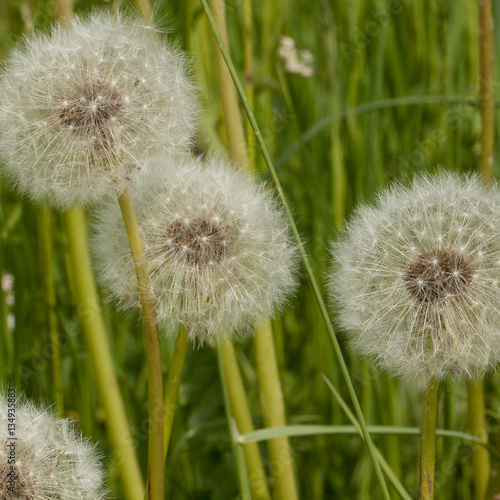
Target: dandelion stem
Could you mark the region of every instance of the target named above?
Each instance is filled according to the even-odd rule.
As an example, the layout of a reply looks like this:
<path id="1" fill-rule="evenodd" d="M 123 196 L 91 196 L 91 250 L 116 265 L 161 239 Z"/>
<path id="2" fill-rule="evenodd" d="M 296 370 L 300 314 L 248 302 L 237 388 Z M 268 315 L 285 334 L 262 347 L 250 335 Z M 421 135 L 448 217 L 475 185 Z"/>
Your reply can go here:
<path id="1" fill-rule="evenodd" d="M 299 233 L 276 172 L 259 127 L 249 103 L 238 75 L 211 11 L 206 0 L 200 0 L 209 21 L 213 32 L 237 90 L 263 156 L 287 215 L 294 235 L 299 245 L 303 263 L 328 332 L 351 398 L 373 465 L 385 499 L 391 499 L 376 455 L 374 446 L 368 431 L 350 375 L 332 325 L 317 282 L 315 278 Z"/>
<path id="2" fill-rule="evenodd" d="M 492 4 L 491 0 L 480 0 L 480 100 L 481 122 L 481 146 L 480 167 L 486 182 L 490 181 L 494 175 L 493 167 L 495 116 L 493 59 L 493 35 L 492 31 L 493 27 Z"/>
<path id="3" fill-rule="evenodd" d="M 228 396 L 231 412 L 235 420 L 238 431 L 241 435 L 254 430 L 251 414 L 239 368 L 235 351 L 232 343 L 228 339 L 220 344 L 220 350 L 223 362 Z M 250 479 L 251 498 L 254 500 L 270 500 L 270 495 L 268 489 L 264 470 L 259 450 L 258 443 L 248 443 L 243 446 L 248 472 Z"/>
<path id="4" fill-rule="evenodd" d="M 486 184 L 494 178 L 494 142 L 495 120 L 493 51 L 493 25 L 492 4 L 491 0 L 481 0 L 479 4 L 480 8 L 480 102 L 481 124 L 481 145 L 480 168 Z M 468 403 L 468 415 L 470 432 L 486 442 L 488 438 L 486 428 L 486 423 L 484 405 L 484 384 L 482 379 L 476 382 L 469 381 L 467 385 Z M 490 458 L 488 451 L 475 444 L 472 448 L 472 457 L 475 498 L 481 500 L 485 498 L 491 469 Z"/>
<path id="5" fill-rule="evenodd" d="M 176 340 L 171 360 L 167 382 L 166 383 L 164 401 L 164 458 L 167 457 L 174 417 L 184 364 L 188 346 L 188 334 L 186 328 L 181 326 Z"/>
<path id="6" fill-rule="evenodd" d="M 476 382 L 469 381 L 467 384 L 468 408 L 468 416 L 470 433 L 483 441 L 487 442 L 488 437 L 486 429 L 486 424 L 484 406 L 484 384 L 482 379 Z M 486 494 L 490 473 L 490 456 L 488 450 L 474 442 L 471 446 L 472 450 L 472 458 L 475 498 L 478 500 L 483 500 Z"/>
<path id="7" fill-rule="evenodd" d="M 229 148 L 234 160 L 240 167 L 245 168 L 248 166 L 248 154 L 246 148 L 246 144 L 237 95 L 228 68 L 219 50 L 216 55 L 218 83 L 224 118 L 225 129 Z M 215 20 L 223 38 L 227 46 L 226 14 L 224 1 L 216 0 L 211 0 Z"/>
<path id="8" fill-rule="evenodd" d="M 283 396 L 277 368 L 271 321 L 267 321 L 257 329 L 255 339 L 255 354 L 260 391 L 261 405 L 265 426 L 270 427 L 286 426 L 286 422 Z M 276 438 L 268 441 L 268 445 L 276 492 L 276 499 L 281 500 L 293 500 L 299 498 L 294 478 L 289 442 L 287 438 Z"/>
<path id="9" fill-rule="evenodd" d="M 420 452 L 420 485 L 419 500 L 433 500 L 434 496 L 434 486 L 435 454 L 436 436 L 437 410 L 439 383 L 436 379 L 429 382 L 425 392 L 422 419 L 421 449 Z"/>
<path id="10" fill-rule="evenodd" d="M 148 371 L 149 428 L 148 453 L 148 499 L 157 500 L 164 498 L 164 480 L 163 419 L 164 412 L 163 403 L 163 387 L 160 340 L 157 326 L 154 300 L 152 292 L 150 278 L 141 237 L 134 210 L 128 193 L 126 191 L 119 196 L 119 202 L 128 236 L 136 271 L 141 301 L 146 341 L 146 347 Z"/>
<path id="11" fill-rule="evenodd" d="M 255 332 L 255 339 L 256 351 L 261 353 L 256 356 L 257 370 L 263 403 L 261 407 L 265 425 L 269 427 L 281 426 L 286 424 L 284 402 L 278 372 L 271 324 L 269 320 L 261 328 L 257 328 Z M 218 78 L 221 95 L 228 146 L 237 164 L 243 168 L 249 168 L 249 161 L 242 121 L 237 96 L 231 76 L 222 54 L 219 50 L 216 55 L 217 60 Z M 285 500 L 294 500 L 298 498 L 293 468 L 293 462 L 290 452 L 288 437 L 268 441 L 268 447 L 271 459 L 274 465 L 271 470 L 276 490 L 277 498 Z M 225 44 L 228 43 L 224 2 L 213 0 L 212 4 L 215 20 Z M 248 20 L 249 15 L 251 25 L 251 5 L 246 7 L 246 33 L 251 33 Z M 246 40 L 246 62 L 251 64 L 251 41 Z M 236 364 L 233 369 L 238 369 Z M 241 388 L 244 391 L 243 384 Z"/>
<path id="12" fill-rule="evenodd" d="M 83 331 L 93 365 L 99 393 L 104 409 L 111 443 L 116 454 L 127 500 L 136 500 L 143 497 L 144 486 L 140 470 L 134 450 L 124 407 L 119 388 L 113 368 L 113 361 L 93 276 L 88 248 L 86 223 L 84 213 L 77 209 L 71 209 L 64 214 L 64 220 L 68 243 L 69 260 L 73 275 L 75 291 Z"/>
<path id="13" fill-rule="evenodd" d="M 246 468 L 245 459 L 245 454 L 242 452 L 241 445 L 236 442 L 235 436 L 234 421 L 232 413 L 233 406 L 231 402 L 231 398 L 229 394 L 228 372 L 223 357 L 221 345 L 218 345 L 217 352 L 218 365 L 222 388 L 223 392 L 224 404 L 229 431 L 230 438 L 237 469 L 240 486 L 241 496 L 242 499 L 259 498 L 253 496 L 251 489 L 250 482 Z"/>
<path id="14" fill-rule="evenodd" d="M 153 17 L 152 9 L 149 0 L 134 0 L 134 4 L 136 8 L 147 22 L 152 21 Z"/>
<path id="15" fill-rule="evenodd" d="M 44 292 L 47 308 L 47 316 L 49 335 L 49 339 L 51 347 L 52 376 L 53 390 L 53 398 L 55 402 L 55 407 L 57 412 L 60 417 L 64 417 L 64 409 L 62 385 L 61 374 L 60 349 L 56 310 L 56 294 L 54 280 L 52 229 L 52 221 L 50 209 L 42 207 L 38 214 L 38 223 L 40 248 L 42 263 L 42 269 L 44 269 Z"/>

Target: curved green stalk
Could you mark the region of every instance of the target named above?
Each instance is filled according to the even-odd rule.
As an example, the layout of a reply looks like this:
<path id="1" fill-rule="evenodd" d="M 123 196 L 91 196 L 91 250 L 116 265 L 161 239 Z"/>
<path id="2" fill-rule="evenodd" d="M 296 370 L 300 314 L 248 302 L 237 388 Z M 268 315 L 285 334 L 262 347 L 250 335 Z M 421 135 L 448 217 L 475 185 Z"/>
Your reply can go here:
<path id="1" fill-rule="evenodd" d="M 68 253 L 74 281 L 74 286 L 83 332 L 94 370 L 100 398 L 106 417 L 107 426 L 112 446 L 116 455 L 127 500 L 137 500 L 143 497 L 144 485 L 140 470 L 135 453 L 123 402 L 114 371 L 112 357 L 92 271 L 87 239 L 86 221 L 83 212 L 77 209 L 71 209 L 63 215 L 68 242 Z"/>
<path id="2" fill-rule="evenodd" d="M 438 393 L 439 385 L 438 380 L 432 380 L 428 385 L 425 392 L 422 419 L 421 450 L 420 451 L 419 500 L 434 500 L 434 482 L 435 462 L 436 458 L 435 453 Z"/>
<path id="3" fill-rule="evenodd" d="M 217 355 L 219 372 L 223 391 L 224 404 L 231 442 L 235 458 L 240 486 L 241 496 L 244 499 L 256 498 L 252 496 L 250 482 L 247 471 L 245 461 L 245 457 L 244 453 L 241 453 L 241 445 L 236 442 L 234 438 L 237 429 L 233 429 L 233 416 L 231 412 L 232 406 L 229 393 L 226 367 L 223 358 L 221 346 L 219 345 L 217 349 Z"/>
<path id="4" fill-rule="evenodd" d="M 257 329 L 255 337 L 255 354 L 260 393 L 261 405 L 264 423 L 268 427 L 286 426 L 286 422 L 284 404 L 276 359 L 271 322 L 267 321 Z M 271 462 L 270 467 L 273 477 L 276 494 L 276 498 L 280 500 L 298 500 L 298 494 L 293 471 L 293 461 L 287 436 L 270 440 L 267 443 Z"/>
<path id="5" fill-rule="evenodd" d="M 166 383 L 164 401 L 164 458 L 167 457 L 174 417 L 177 404 L 178 394 L 181 381 L 184 364 L 188 346 L 188 332 L 182 325 L 179 330 L 171 360 L 167 382 Z"/>
<path id="6" fill-rule="evenodd" d="M 148 462 L 147 495 L 150 500 L 164 499 L 164 461 L 163 442 L 164 438 L 163 429 L 164 408 L 163 403 L 163 387 L 160 340 L 156 319 L 155 305 L 151 287 L 150 278 L 139 228 L 130 198 L 126 190 L 118 199 L 126 229 L 135 266 L 141 302 L 146 342 L 146 348 L 148 372 L 149 427 L 148 431 Z"/>
<path id="7" fill-rule="evenodd" d="M 350 375 L 332 325 L 317 282 L 315 278 L 298 230 L 274 167 L 257 122 L 245 94 L 242 84 L 222 38 L 216 22 L 206 0 L 200 0 L 211 26 L 213 32 L 237 90 L 263 156 L 287 215 L 294 235 L 299 245 L 303 263 L 331 340 L 353 404 L 373 465 L 385 499 L 390 499 L 386 483 L 384 478 L 376 455 L 374 446 L 368 431 Z"/>
<path id="8" fill-rule="evenodd" d="M 482 379 L 476 382 L 468 381 L 467 386 L 468 412 L 469 425 L 470 433 L 486 443 L 488 439 L 488 434 L 486 428 L 486 423 L 484 403 L 484 384 Z M 471 446 L 472 450 L 473 480 L 474 483 L 475 497 L 478 500 L 483 500 L 486 496 L 491 468 L 489 451 L 475 443 Z"/>
<path id="9" fill-rule="evenodd" d="M 495 123 L 494 80 L 493 55 L 493 25 L 492 4 L 491 0 L 483 0 L 479 1 L 480 9 L 480 89 L 481 143 L 480 168 L 486 184 L 494 178 L 494 145 Z M 482 440 L 487 441 L 486 421 L 484 403 L 484 384 L 483 379 L 475 382 L 468 381 L 467 385 L 469 426 L 470 432 Z M 474 445 L 472 449 L 473 477 L 475 498 L 481 500 L 485 498 L 489 480 L 491 467 L 489 454 L 484 448 Z"/>
<path id="10" fill-rule="evenodd" d="M 54 279 L 52 228 L 51 212 L 48 208 L 43 207 L 39 210 L 38 217 L 38 223 L 40 247 L 42 263 L 42 268 L 44 271 L 44 292 L 47 308 L 47 318 L 49 334 L 49 339 L 51 347 L 52 381 L 53 398 L 55 402 L 55 408 L 60 417 L 64 417 L 64 407 L 61 374 L 60 350 L 56 308 L 56 293 Z"/>
<path id="11" fill-rule="evenodd" d="M 254 430 L 251 414 L 239 368 L 235 351 L 232 343 L 228 339 L 219 346 L 225 372 L 225 381 L 231 412 L 234 418 L 238 432 L 244 434 Z M 257 443 L 250 443 L 243 446 L 250 481 L 251 497 L 254 500 L 270 500 L 270 495 L 267 484 L 266 477 L 260 454 L 259 448 Z"/>

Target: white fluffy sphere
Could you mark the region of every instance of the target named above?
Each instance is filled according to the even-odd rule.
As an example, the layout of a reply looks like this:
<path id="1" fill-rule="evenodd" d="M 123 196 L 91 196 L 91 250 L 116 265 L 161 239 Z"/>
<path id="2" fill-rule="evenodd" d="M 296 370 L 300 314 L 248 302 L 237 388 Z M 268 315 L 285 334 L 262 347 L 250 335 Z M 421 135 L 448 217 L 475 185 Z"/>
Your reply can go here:
<path id="1" fill-rule="evenodd" d="M 437 176 L 422 176 L 415 179 L 409 188 L 397 183 L 381 194 L 375 207 L 365 205 L 358 208 L 346 231 L 345 238 L 333 247 L 335 269 L 330 280 L 330 287 L 334 296 L 339 325 L 348 332 L 350 344 L 359 352 L 375 359 L 379 366 L 414 383 L 424 384 L 431 379 L 443 379 L 453 375 L 476 379 L 500 359 L 500 200 L 497 183 L 485 188 L 480 177 L 462 177 L 457 174 L 442 173 Z"/>
<path id="2" fill-rule="evenodd" d="M 296 284 L 297 248 L 291 239 L 287 222 L 281 209 L 263 186 L 216 158 L 204 163 L 200 159 L 185 157 L 180 164 L 165 165 L 166 176 L 156 178 L 154 188 L 136 196 L 133 201 L 149 267 L 158 320 L 167 335 L 174 335 L 180 323 L 187 328 L 191 340 L 214 343 L 229 336 L 242 337 L 250 333 L 256 322 L 270 316 L 281 307 Z M 134 265 L 127 241 L 127 234 L 117 202 L 99 212 L 93 244 L 93 251 L 98 267 L 97 275 L 102 285 L 109 289 L 123 309 L 140 307 Z"/>
<path id="3" fill-rule="evenodd" d="M 0 498 L 7 500 L 25 499 L 30 500 L 101 500 L 108 497 L 102 487 L 104 474 L 98 454 L 94 446 L 77 434 L 71 422 L 67 419 L 61 419 L 23 399 L 17 401 L 14 416 L 8 414 L 8 400 L 5 394 L 0 393 Z M 7 424 L 15 421 L 14 442 Z M 10 491 L 8 487 L 15 487 L 14 491 Z M 15 464 L 9 463 L 14 458 Z"/>
<path id="4" fill-rule="evenodd" d="M 165 43 L 153 28 L 136 19 L 99 13 L 83 19 L 75 18 L 67 28 L 55 27 L 51 34 L 34 34 L 27 36 L 22 44 L 11 53 L 5 65 L 0 85 L 0 154 L 5 165 L 3 173 L 21 192 L 36 200 L 43 200 L 53 205 L 65 208 L 72 204 L 84 205 L 98 201 L 107 195 L 124 189 L 129 182 L 136 183 L 143 176 L 148 164 L 146 160 L 152 149 L 162 148 L 169 152 L 188 148 L 194 132 L 197 101 L 193 86 L 187 75 L 187 65 L 183 54 Z"/>

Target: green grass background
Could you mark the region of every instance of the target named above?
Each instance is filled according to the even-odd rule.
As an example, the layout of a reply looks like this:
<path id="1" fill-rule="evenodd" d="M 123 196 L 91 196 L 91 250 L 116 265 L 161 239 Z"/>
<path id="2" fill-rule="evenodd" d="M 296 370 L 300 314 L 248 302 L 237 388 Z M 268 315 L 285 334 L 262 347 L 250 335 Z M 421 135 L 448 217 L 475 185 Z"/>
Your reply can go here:
<path id="1" fill-rule="evenodd" d="M 441 167 L 469 172 L 478 168 L 480 121 L 476 102 L 479 92 L 478 4 L 465 0 L 315 0 L 253 0 L 254 109 L 300 229 L 317 278 L 322 284 L 328 267 L 328 244 L 337 235 L 355 203 L 372 200 L 376 191 L 394 179 Z M 0 271 L 14 275 L 15 305 L 7 305 L 4 291 L 0 301 L 0 379 L 3 386 L 16 386 L 33 399 L 53 404 L 47 308 L 38 226 L 38 209 L 1 185 L 0 194 Z M 206 349 L 189 350 L 167 465 L 167 490 L 169 499 L 232 499 L 238 496 L 238 485 L 226 422 L 215 351 Z M 350 424 L 320 376 L 324 372 L 348 401 L 330 342 L 306 278 L 282 317 L 274 321 L 277 352 L 289 423 Z M 87 351 L 80 330 L 65 253 L 65 236 L 58 213 L 53 212 L 54 274 L 57 296 L 56 311 L 61 344 L 63 390 L 65 413 L 76 420 L 84 433 L 97 441 L 104 452 L 113 497 L 123 498 Z M 316 436 L 291 439 L 301 497 L 307 500 L 345 498 L 374 499 L 381 498 L 371 463 L 360 439 L 352 436 Z M 215 44 L 198 0 L 158 1 L 153 2 L 156 22 L 189 53 L 202 97 L 199 148 L 205 152 L 224 151 L 225 137 L 215 69 Z M 123 319 L 108 302 L 105 308 L 118 378 L 143 466 L 146 460 L 147 379 L 142 331 L 139 320 Z M 419 426 L 422 395 L 373 370 L 370 364 L 345 351 L 367 423 L 401 426 Z M 54 0 L 2 0 L 0 7 L 0 58 L 4 58 L 25 29 L 48 29 L 55 16 Z M 436 483 L 439 499 L 471 499 L 470 449 L 465 442 L 439 438 Z M 417 496 L 419 437 L 373 437 L 412 497 Z M 440 427 L 467 431 L 465 385 L 451 383 L 443 387 L 439 421 Z M 314 54 L 314 75 L 309 78 L 286 72 L 276 52 L 282 35 L 293 37 L 297 46 Z M 243 0 L 227 0 L 229 40 L 233 59 L 243 79 Z M 251 340 L 238 347 L 239 358 L 257 429 L 262 426 Z M 500 441 L 499 375 L 490 375 L 486 381 L 487 412 L 492 444 Z M 130 8 L 129 2 L 76 0 L 75 11 L 82 14 L 92 9 Z M 162 343 L 166 376 L 172 344 L 166 341 Z M 15 331 L 7 329 L 7 314 L 15 315 Z M 257 150 L 251 153 L 260 169 L 266 170 Z M 500 2 L 494 1 L 495 15 L 500 17 Z M 261 444 L 262 455 L 267 464 L 267 449 Z M 494 46 L 500 42 L 497 29 Z"/>

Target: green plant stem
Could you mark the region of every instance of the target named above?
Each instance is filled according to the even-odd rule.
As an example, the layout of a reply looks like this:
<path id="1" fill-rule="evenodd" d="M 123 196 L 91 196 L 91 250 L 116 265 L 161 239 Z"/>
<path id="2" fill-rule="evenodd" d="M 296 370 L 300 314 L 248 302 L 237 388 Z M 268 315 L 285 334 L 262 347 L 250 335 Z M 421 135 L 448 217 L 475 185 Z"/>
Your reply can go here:
<path id="1" fill-rule="evenodd" d="M 223 112 L 228 146 L 232 156 L 237 165 L 244 168 L 248 168 L 248 154 L 246 148 L 246 142 L 241 117 L 237 95 L 228 68 L 220 51 L 216 51 L 216 58 L 218 83 Z M 211 0 L 215 21 L 223 39 L 227 45 L 226 15 L 224 2 L 220 0 Z"/>
<path id="2" fill-rule="evenodd" d="M 182 325 L 179 330 L 171 360 L 168 376 L 165 389 L 164 404 L 164 458 L 167 457 L 174 417 L 182 375 L 185 360 L 188 347 L 188 332 Z"/>
<path id="3" fill-rule="evenodd" d="M 483 441 L 487 442 L 488 437 L 486 429 L 486 423 L 484 405 L 484 388 L 483 379 L 476 382 L 467 382 L 468 410 L 468 416 L 470 433 Z M 472 451 L 473 477 L 474 481 L 475 497 L 478 500 L 483 500 L 486 494 L 491 468 L 489 452 L 484 448 L 475 443 L 471 445 Z"/>
<path id="4" fill-rule="evenodd" d="M 72 14 L 73 8 L 73 0 L 57 0 L 56 7 L 56 16 L 59 21 L 64 25 L 69 21 Z"/>
<path id="5" fill-rule="evenodd" d="M 52 383 L 53 397 L 57 413 L 62 417 L 64 416 L 64 404 L 62 387 L 60 350 L 58 328 L 56 309 L 56 293 L 54 281 L 53 249 L 52 234 L 53 227 L 50 209 L 43 207 L 38 211 L 38 223 L 40 247 L 42 266 L 44 273 L 44 295 L 46 303 L 49 338 L 51 349 L 52 377 Z"/>
<path id="6" fill-rule="evenodd" d="M 254 498 L 252 494 L 250 483 L 245 462 L 245 455 L 242 451 L 242 445 L 236 442 L 236 435 L 238 430 L 233 427 L 234 423 L 232 412 L 231 398 L 229 392 L 229 383 L 227 377 L 227 369 L 223 359 L 223 356 L 220 344 L 217 349 L 217 355 L 219 372 L 223 393 L 225 413 L 229 429 L 229 433 L 235 459 L 239 482 L 240 484 L 241 498 L 246 499 Z"/>
<path id="7" fill-rule="evenodd" d="M 269 320 L 257 329 L 255 337 L 255 354 L 260 391 L 261 405 L 265 427 L 277 427 L 286 425 L 284 404 L 275 353 L 272 329 Z M 271 463 L 270 468 L 272 472 L 277 500 L 298 500 L 298 494 L 293 471 L 293 463 L 288 438 L 277 438 L 268 441 L 268 446 Z"/>
<path id="8" fill-rule="evenodd" d="M 436 438 L 437 416 L 437 408 L 439 384 L 437 380 L 430 381 L 425 391 L 422 419 L 421 449 L 420 452 L 420 483 L 419 500 L 433 500 L 434 496 L 434 480 L 435 462 L 436 458 L 435 453 Z"/>
<path id="9" fill-rule="evenodd" d="M 106 417 L 107 426 L 112 446 L 116 455 L 127 500 L 137 500 L 143 497 L 144 485 L 140 470 L 135 453 L 124 406 L 114 371 L 111 352 L 92 271 L 87 239 L 86 221 L 83 212 L 77 209 L 70 209 L 63 216 L 68 243 L 68 251 L 82 328 L 93 365 L 99 393 Z"/>
<path id="10" fill-rule="evenodd" d="M 481 0 L 479 4 L 480 12 L 480 104 L 481 126 L 481 142 L 480 169 L 486 184 L 490 183 L 494 177 L 494 144 L 495 122 L 494 72 L 493 63 L 493 25 L 492 4 L 491 0 Z M 467 384 L 469 428 L 471 433 L 484 441 L 488 441 L 484 403 L 484 383 L 482 379 L 474 382 L 470 381 Z M 488 486 L 491 468 L 489 452 L 476 444 L 472 446 L 473 479 L 475 496 L 476 500 L 484 500 Z"/>
<path id="11" fill-rule="evenodd" d="M 481 123 L 481 145 L 480 168 L 483 174 L 485 181 L 488 182 L 494 177 L 494 155 L 495 104 L 494 97 L 494 79 L 493 56 L 493 25 L 492 4 L 492 0 L 480 0 L 480 101 Z"/>
<path id="12" fill-rule="evenodd" d="M 373 443 L 367 430 L 366 425 L 350 375 L 332 325 L 317 282 L 315 278 L 299 233 L 288 204 L 256 119 L 246 97 L 242 84 L 219 31 L 217 25 L 206 0 L 200 0 L 212 28 L 213 32 L 237 90 L 250 123 L 255 134 L 256 139 L 285 210 L 291 226 L 294 236 L 298 242 L 304 266 L 332 343 L 338 362 L 346 383 L 354 408 L 360 426 L 383 493 L 384 498 L 390 500 L 389 492 L 378 461 Z"/>
<path id="13" fill-rule="evenodd" d="M 134 5 L 135 7 L 146 21 L 148 21 L 148 22 L 153 20 L 153 14 L 151 6 L 149 0 L 133 0 Z"/>
<path id="14" fill-rule="evenodd" d="M 244 69 L 246 88 L 246 92 L 251 106 L 253 109 L 255 95 L 254 94 L 255 89 L 254 78 L 254 65 L 253 48 L 252 44 L 253 40 L 253 25 L 252 4 L 252 0 L 243 0 L 244 30 L 244 37 L 243 41 L 244 45 Z M 247 150 L 251 153 L 252 159 L 255 155 L 255 137 L 251 128 L 252 127 L 248 127 L 246 138 L 247 144 Z"/>
<path id="15" fill-rule="evenodd" d="M 221 343 L 220 348 L 225 374 L 225 378 L 231 411 L 236 423 L 237 429 L 241 435 L 254 430 L 251 414 L 239 368 L 235 351 L 232 343 L 228 340 Z M 243 446 L 250 481 L 251 497 L 254 500 L 270 500 L 270 495 L 266 481 L 266 477 L 259 450 L 258 443 L 250 443 Z"/>
<path id="16" fill-rule="evenodd" d="M 146 348 L 148 372 L 149 429 L 148 436 L 148 462 L 147 493 L 150 500 L 164 499 L 164 460 L 163 443 L 164 439 L 163 428 L 164 409 L 163 404 L 163 387 L 160 340 L 157 326 L 154 300 L 152 292 L 150 278 L 145 256 L 141 237 L 134 210 L 128 193 L 124 191 L 118 199 L 128 236 L 135 267 L 141 301 L 146 343 Z"/>

